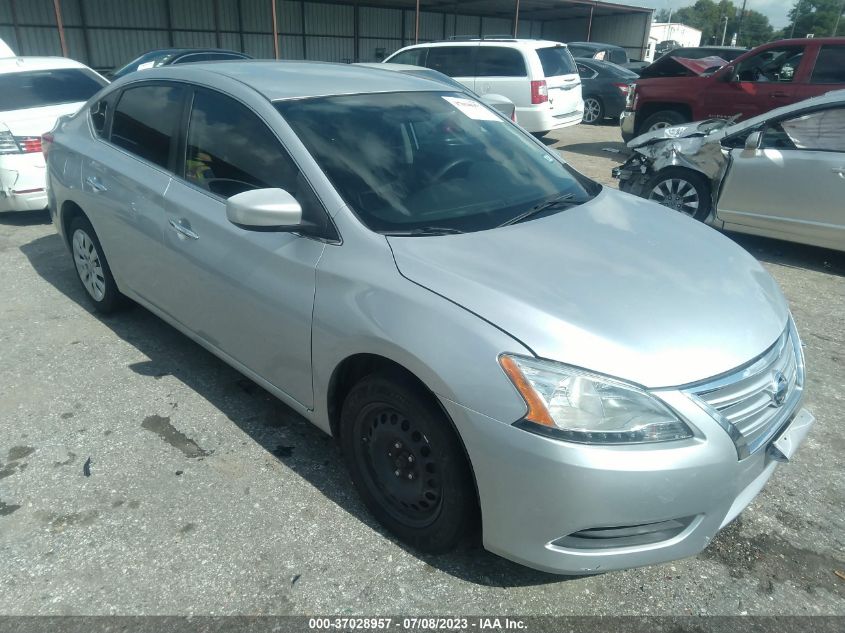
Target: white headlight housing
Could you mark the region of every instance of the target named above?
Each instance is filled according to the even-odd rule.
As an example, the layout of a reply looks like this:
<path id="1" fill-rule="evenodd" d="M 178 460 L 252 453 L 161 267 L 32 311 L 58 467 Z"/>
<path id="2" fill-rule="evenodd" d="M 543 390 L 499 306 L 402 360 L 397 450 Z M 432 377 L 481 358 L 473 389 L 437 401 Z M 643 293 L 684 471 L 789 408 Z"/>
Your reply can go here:
<path id="1" fill-rule="evenodd" d="M 694 436 L 692 430 L 662 402 L 641 388 L 554 362 L 518 356 L 502 355 L 499 362 L 528 405 L 528 412 L 516 425 L 531 431 L 572 442 L 596 444 L 621 444 L 663 442 L 684 439 Z"/>

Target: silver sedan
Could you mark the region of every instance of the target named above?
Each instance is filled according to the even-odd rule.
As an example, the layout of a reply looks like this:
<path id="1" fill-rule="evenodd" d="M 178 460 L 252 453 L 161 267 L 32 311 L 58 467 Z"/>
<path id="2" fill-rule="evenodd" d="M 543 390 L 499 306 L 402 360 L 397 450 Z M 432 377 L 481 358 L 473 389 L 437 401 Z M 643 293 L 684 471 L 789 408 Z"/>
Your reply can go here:
<path id="1" fill-rule="evenodd" d="M 115 310 L 130 298 L 216 354 L 338 440 L 355 486 L 373 515 L 401 539 L 424 552 L 446 552 L 480 522 L 485 548 L 518 562 L 557 573 L 594 572 L 661 562 L 697 553 L 756 496 L 780 462 L 789 461 L 814 421 L 801 404 L 805 375 L 800 342 L 783 294 L 755 259 L 712 229 L 646 200 L 636 200 L 590 181 L 501 114 L 435 80 L 353 66 L 255 61 L 154 69 L 118 80 L 45 137 L 51 212 L 92 306 L 102 312 Z"/>

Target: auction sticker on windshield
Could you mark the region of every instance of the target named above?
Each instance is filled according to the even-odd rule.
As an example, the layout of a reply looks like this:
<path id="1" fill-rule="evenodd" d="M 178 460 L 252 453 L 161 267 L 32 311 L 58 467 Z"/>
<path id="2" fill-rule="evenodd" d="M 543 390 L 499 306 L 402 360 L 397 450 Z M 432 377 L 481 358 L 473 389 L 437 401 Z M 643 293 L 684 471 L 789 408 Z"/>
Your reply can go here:
<path id="1" fill-rule="evenodd" d="M 444 99 L 469 118 L 477 120 L 502 121 L 502 119 L 479 103 L 470 99 L 443 96 Z"/>

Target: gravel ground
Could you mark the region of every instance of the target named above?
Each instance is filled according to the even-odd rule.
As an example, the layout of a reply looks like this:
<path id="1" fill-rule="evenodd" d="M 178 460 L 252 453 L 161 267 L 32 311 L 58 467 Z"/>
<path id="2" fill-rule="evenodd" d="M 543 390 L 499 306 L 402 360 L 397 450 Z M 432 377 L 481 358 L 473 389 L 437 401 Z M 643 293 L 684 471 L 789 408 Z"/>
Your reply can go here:
<path id="1" fill-rule="evenodd" d="M 88 311 L 70 259 L 44 213 L 0 215 L 0 534 L 0 614 L 464 614 L 845 614 L 845 567 L 845 429 L 845 255 L 768 240 L 737 237 L 774 275 L 787 295 L 805 343 L 809 370 L 806 402 L 818 423 L 793 462 L 779 468 L 760 497 L 699 556 L 660 566 L 579 578 L 555 577 L 517 566 L 472 545 L 440 558 L 421 556 L 393 541 L 371 520 L 358 500 L 332 442 L 248 380 L 139 307 L 105 319 Z M 609 169 L 621 159 L 617 129 L 610 125 L 565 130 L 549 140 L 580 170 L 610 185 Z"/>

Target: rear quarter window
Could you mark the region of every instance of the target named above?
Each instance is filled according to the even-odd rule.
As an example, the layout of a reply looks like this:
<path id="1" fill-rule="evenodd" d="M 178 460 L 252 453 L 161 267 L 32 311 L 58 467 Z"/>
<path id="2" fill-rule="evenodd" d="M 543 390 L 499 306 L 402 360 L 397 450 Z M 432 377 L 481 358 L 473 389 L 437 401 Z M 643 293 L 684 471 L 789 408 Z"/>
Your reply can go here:
<path id="1" fill-rule="evenodd" d="M 537 49 L 537 54 L 540 60 L 544 76 L 548 77 L 573 74 L 577 73 L 576 65 L 572 56 L 567 48 L 562 46 L 557 46 Z"/>

